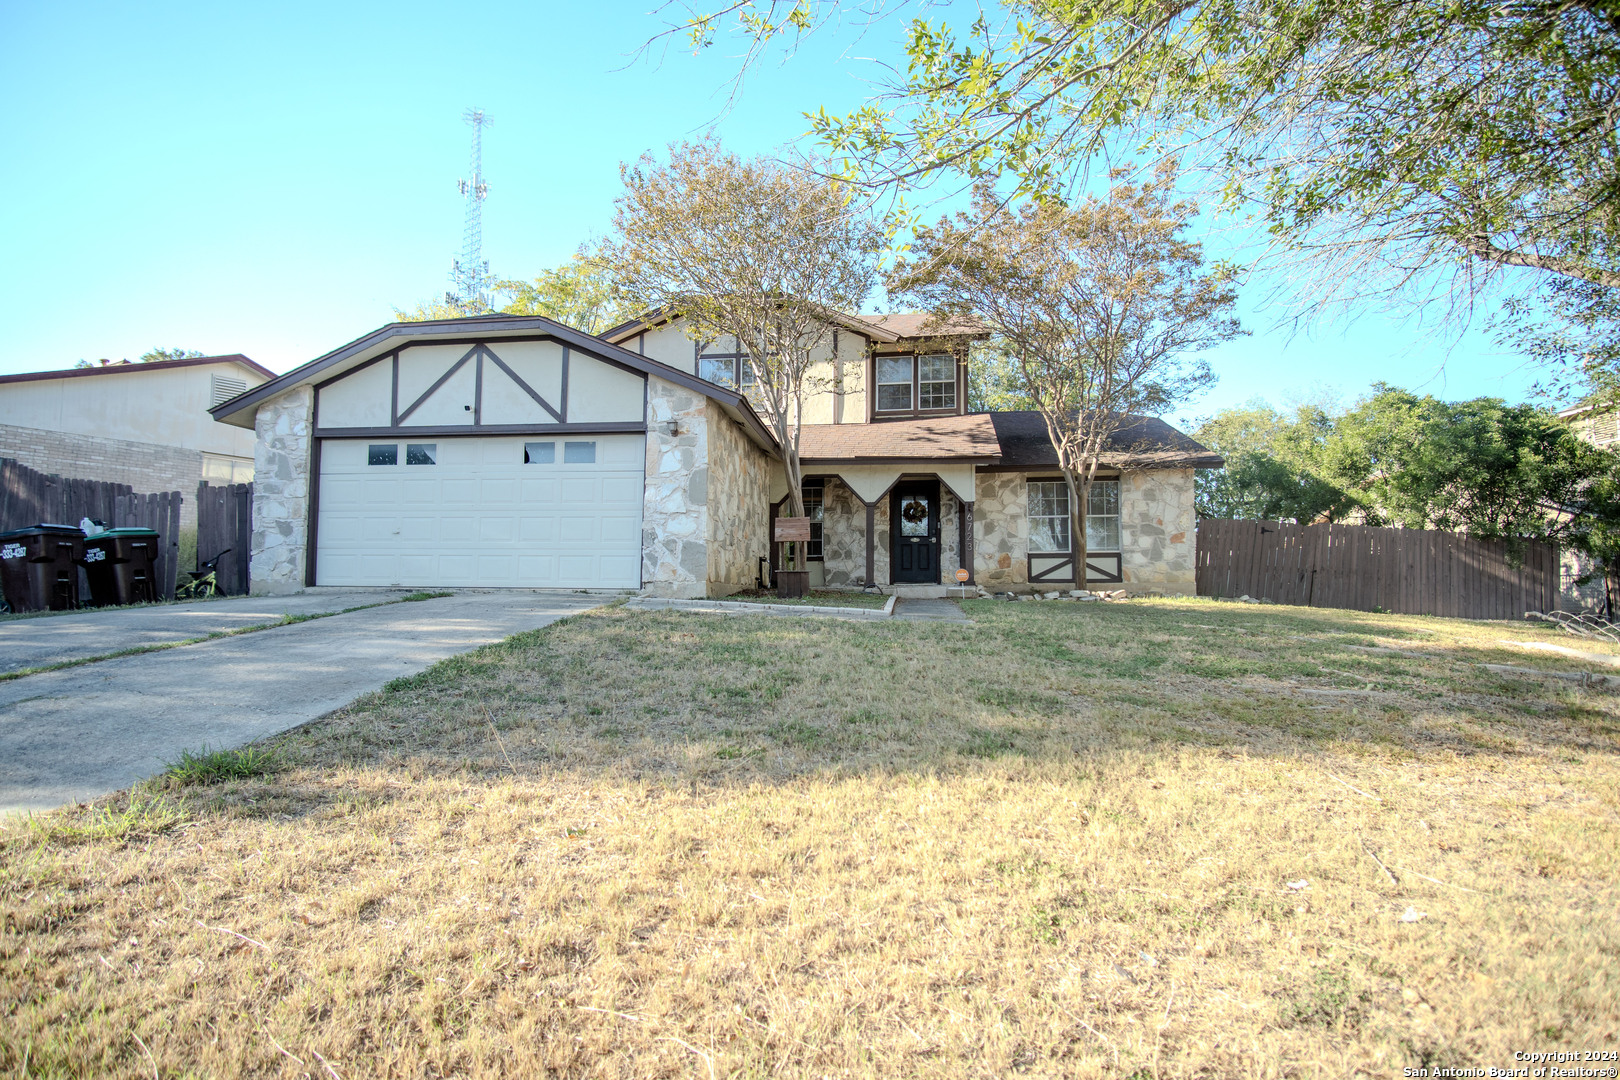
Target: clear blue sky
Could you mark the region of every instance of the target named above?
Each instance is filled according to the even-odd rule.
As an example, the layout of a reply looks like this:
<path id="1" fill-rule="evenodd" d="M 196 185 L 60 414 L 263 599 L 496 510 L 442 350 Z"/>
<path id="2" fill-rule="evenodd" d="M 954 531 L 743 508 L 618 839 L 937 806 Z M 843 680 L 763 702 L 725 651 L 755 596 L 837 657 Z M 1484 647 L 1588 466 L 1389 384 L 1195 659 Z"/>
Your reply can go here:
<path id="1" fill-rule="evenodd" d="M 863 102 L 875 73 L 863 57 L 896 55 L 900 25 L 890 21 L 857 42 L 831 34 L 751 75 L 735 108 L 722 115 L 735 64 L 724 44 L 698 59 L 676 44 L 656 63 L 629 55 L 660 25 L 645 2 L 433 4 L 33 4 L 0 0 L 0 306 L 5 313 L 0 373 L 69 366 L 81 358 L 133 358 L 155 345 L 244 353 L 280 372 L 389 322 L 392 309 L 442 294 L 463 223 L 455 181 L 467 172 L 466 106 L 480 105 L 496 119 L 486 135 L 485 253 L 497 275 L 523 278 L 565 260 L 580 244 L 608 227 L 619 162 L 698 132 L 715 120 L 728 147 L 743 153 L 772 151 L 803 137 L 805 109 L 845 110 Z M 1488 394 L 1519 398 L 1533 375 L 1476 332 L 1460 342 L 1371 312 L 1348 326 L 1322 327 L 1307 337 L 1261 332 L 1211 354 L 1221 383 L 1184 417 L 1264 394 L 1275 401 L 1324 389 L 1352 398 L 1378 379 L 1454 398 Z M 1269 318 L 1248 311 L 1246 323 L 1263 331 Z"/>

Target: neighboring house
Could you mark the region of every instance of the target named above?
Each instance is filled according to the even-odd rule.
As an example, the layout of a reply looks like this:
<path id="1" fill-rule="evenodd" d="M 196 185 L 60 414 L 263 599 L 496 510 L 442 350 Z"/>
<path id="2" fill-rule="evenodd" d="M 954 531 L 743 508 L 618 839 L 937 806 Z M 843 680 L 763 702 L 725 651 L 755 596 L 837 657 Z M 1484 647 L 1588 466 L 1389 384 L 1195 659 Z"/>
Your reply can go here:
<path id="1" fill-rule="evenodd" d="M 634 589 L 670 596 L 722 595 L 753 585 L 770 545 L 770 522 L 788 495 L 776 442 L 746 399 L 744 366 L 733 343 L 698 347 L 672 319 L 635 321 L 597 338 L 541 317 L 495 316 L 389 325 L 214 408 L 214 418 L 258 433 L 252 577 L 257 592 L 290 591 L 313 585 L 495 586 Z M 973 580 L 992 588 L 1073 587 L 1065 492 L 1038 417 L 1028 413 L 967 414 L 964 352 L 972 332 L 923 337 L 921 316 L 842 317 L 821 361 L 822 390 L 808 402 L 801 454 L 814 529 L 811 555 L 825 584 L 942 587 L 964 565 Z M 1093 494 L 1089 583 L 1144 592 L 1194 592 L 1193 468 L 1219 467 L 1220 458 L 1156 419 L 1136 418 Z"/>
<path id="2" fill-rule="evenodd" d="M 253 480 L 254 437 L 213 422 L 208 409 L 274 377 L 274 373 L 244 356 L 234 355 L 145 363 L 115 363 L 100 366 L 0 376 L 0 457 L 14 458 L 33 469 L 72 478 L 128 484 L 139 493 L 178 490 L 183 494 L 182 527 L 194 527 L 196 519 L 195 494 L 198 482 L 239 483 Z"/>

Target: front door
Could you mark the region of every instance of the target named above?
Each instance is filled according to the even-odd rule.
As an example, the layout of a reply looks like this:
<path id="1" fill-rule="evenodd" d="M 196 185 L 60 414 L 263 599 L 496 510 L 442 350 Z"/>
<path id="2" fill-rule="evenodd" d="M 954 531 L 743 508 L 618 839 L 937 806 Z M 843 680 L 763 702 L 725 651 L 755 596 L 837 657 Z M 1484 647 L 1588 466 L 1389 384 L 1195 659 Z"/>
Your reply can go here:
<path id="1" fill-rule="evenodd" d="M 939 518 L 940 487 L 937 481 L 905 482 L 897 485 L 892 493 L 890 510 L 892 539 L 891 558 L 891 578 L 894 583 L 938 583 L 940 535 Z"/>

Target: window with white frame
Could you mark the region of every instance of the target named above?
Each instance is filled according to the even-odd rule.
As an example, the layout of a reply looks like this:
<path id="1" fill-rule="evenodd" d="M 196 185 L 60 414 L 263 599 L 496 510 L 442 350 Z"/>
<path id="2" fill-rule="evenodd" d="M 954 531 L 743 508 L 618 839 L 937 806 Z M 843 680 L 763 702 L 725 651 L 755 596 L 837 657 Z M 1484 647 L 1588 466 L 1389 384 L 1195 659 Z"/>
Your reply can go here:
<path id="1" fill-rule="evenodd" d="M 811 560 L 823 560 L 823 554 L 824 482 L 821 478 L 804 480 L 801 488 L 807 517 L 810 522 L 810 539 L 806 545 L 806 559 Z"/>
<path id="2" fill-rule="evenodd" d="M 955 409 L 956 405 L 956 361 L 952 355 L 933 355 L 918 357 L 918 382 L 919 410 Z"/>
<path id="3" fill-rule="evenodd" d="M 1032 553 L 1065 553 L 1070 551 L 1070 526 L 1068 490 L 1066 482 L 1060 481 L 1029 481 L 1028 486 L 1028 513 L 1030 532 L 1028 550 Z"/>
<path id="4" fill-rule="evenodd" d="M 1120 482 L 1116 480 L 1094 480 L 1091 486 L 1087 503 L 1086 535 L 1088 552 L 1119 552 L 1121 548 L 1120 503 Z"/>
<path id="5" fill-rule="evenodd" d="M 1029 551 L 1033 553 L 1064 553 L 1070 551 L 1069 491 L 1065 481 L 1031 481 L 1028 485 L 1028 514 L 1030 525 Z M 1121 551 L 1120 500 L 1120 484 L 1118 480 L 1097 480 L 1092 483 L 1087 505 L 1086 534 L 1088 553 Z"/>
<path id="6" fill-rule="evenodd" d="M 878 412 L 912 410 L 913 356 L 879 356 L 876 361 L 877 402 L 876 407 Z"/>

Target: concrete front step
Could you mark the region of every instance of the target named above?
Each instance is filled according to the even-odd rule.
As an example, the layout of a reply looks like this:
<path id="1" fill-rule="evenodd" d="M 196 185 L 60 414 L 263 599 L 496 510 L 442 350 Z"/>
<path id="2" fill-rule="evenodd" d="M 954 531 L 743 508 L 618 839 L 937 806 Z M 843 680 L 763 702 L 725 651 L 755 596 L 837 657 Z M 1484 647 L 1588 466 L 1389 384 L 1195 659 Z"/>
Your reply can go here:
<path id="1" fill-rule="evenodd" d="M 947 596 L 946 586 L 935 584 L 895 584 L 883 587 L 886 593 L 905 599 L 943 599 Z"/>

